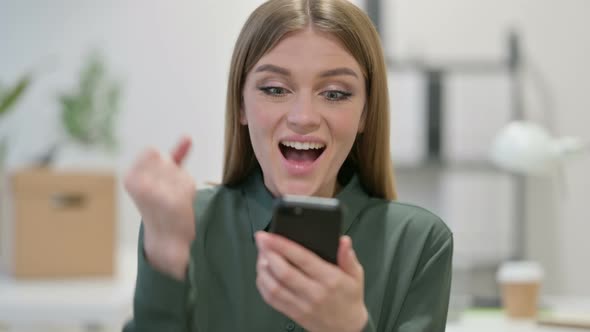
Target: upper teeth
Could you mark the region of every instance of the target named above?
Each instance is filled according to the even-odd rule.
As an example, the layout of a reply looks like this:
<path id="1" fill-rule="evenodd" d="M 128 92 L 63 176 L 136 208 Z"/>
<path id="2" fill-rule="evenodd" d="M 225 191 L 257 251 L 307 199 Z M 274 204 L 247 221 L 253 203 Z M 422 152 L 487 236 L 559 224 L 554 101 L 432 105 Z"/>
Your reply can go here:
<path id="1" fill-rule="evenodd" d="M 284 141 L 283 141 L 282 140 L 281 144 L 299 150 L 320 149 L 325 147 L 325 145 L 321 143 L 307 142 Z"/>

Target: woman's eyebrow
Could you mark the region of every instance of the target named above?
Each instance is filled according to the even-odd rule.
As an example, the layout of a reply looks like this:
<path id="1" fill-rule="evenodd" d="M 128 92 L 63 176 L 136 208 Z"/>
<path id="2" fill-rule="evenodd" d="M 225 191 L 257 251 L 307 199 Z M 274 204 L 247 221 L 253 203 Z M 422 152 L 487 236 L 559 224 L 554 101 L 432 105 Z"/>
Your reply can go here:
<path id="1" fill-rule="evenodd" d="M 325 78 L 326 77 L 345 75 L 354 76 L 352 77 L 358 78 L 356 72 L 349 68 L 345 67 L 336 68 L 324 71 L 319 74 L 319 77 Z M 255 72 L 270 72 L 279 74 L 285 76 L 291 76 L 291 72 L 288 69 L 274 65 L 270 64 L 263 64 L 256 68 Z"/>
<path id="2" fill-rule="evenodd" d="M 329 70 L 323 72 L 318 76 L 323 77 L 337 76 L 344 75 L 349 75 L 358 78 L 358 76 L 352 69 L 345 67 L 340 67 L 342 68 L 338 68 Z"/>
<path id="3" fill-rule="evenodd" d="M 274 65 L 270 64 L 265 64 L 256 68 L 255 72 L 264 72 L 264 71 L 276 73 L 285 76 L 291 76 L 291 72 L 288 69 Z"/>

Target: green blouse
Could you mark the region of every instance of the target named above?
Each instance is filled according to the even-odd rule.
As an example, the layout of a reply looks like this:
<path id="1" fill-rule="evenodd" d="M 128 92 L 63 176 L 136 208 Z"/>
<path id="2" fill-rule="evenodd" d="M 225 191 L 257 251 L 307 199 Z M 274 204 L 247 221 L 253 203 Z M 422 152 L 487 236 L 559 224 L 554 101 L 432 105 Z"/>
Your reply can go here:
<path id="1" fill-rule="evenodd" d="M 271 219 L 273 197 L 264 185 L 259 169 L 242 184 L 235 187 L 222 186 L 198 191 L 194 202 L 197 227 L 196 238 L 192 245 L 187 280 L 182 283 L 155 270 L 147 263 L 143 254 L 142 230 L 139 237 L 138 270 L 134 302 L 134 318 L 124 328 L 124 332 L 175 331 L 183 332 L 194 331 L 305 331 L 299 325 L 265 303 L 255 286 L 257 249 L 253 236 L 256 231 L 267 229 Z M 439 217 L 419 207 L 370 197 L 362 187 L 357 176 L 353 175 L 336 196 L 344 206 L 343 232 L 352 238 L 355 251 L 365 271 L 365 302 L 370 318 L 364 331 L 445 331 L 451 280 L 453 241 L 452 233 Z"/>

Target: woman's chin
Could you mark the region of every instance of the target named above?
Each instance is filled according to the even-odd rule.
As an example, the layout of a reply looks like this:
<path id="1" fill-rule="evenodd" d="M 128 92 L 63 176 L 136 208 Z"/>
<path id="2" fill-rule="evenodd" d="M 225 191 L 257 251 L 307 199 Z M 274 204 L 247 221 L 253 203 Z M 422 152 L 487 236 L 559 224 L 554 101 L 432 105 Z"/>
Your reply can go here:
<path id="1" fill-rule="evenodd" d="M 308 188 L 297 186 L 290 186 L 281 191 L 280 189 L 281 195 L 292 195 L 311 196 L 315 196 L 316 191 L 310 188 Z"/>
<path id="2" fill-rule="evenodd" d="M 325 184 L 321 182 L 317 181 L 310 181 L 310 179 L 287 179 L 282 181 L 281 182 L 277 189 L 280 195 L 293 195 L 310 196 L 314 196 L 333 197 L 333 188 L 329 189 L 325 188 Z"/>
<path id="3" fill-rule="evenodd" d="M 319 186 L 317 184 L 304 180 L 284 180 L 278 188 L 281 195 L 294 195 L 311 196 L 315 196 L 319 190 Z"/>

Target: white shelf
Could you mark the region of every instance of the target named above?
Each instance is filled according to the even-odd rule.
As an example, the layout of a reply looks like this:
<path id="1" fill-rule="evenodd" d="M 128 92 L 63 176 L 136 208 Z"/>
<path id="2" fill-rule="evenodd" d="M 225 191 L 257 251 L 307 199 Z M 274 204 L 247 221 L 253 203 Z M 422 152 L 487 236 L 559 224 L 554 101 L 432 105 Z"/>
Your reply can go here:
<path id="1" fill-rule="evenodd" d="M 120 328 L 123 323 L 131 317 L 137 265 L 136 256 L 136 250 L 121 251 L 117 258 L 117 268 L 113 278 L 74 279 L 60 280 L 17 280 L 5 275 L 0 275 L 0 325 L 12 326 L 44 324 L 51 324 L 69 326 L 93 326 L 116 327 Z"/>

